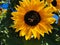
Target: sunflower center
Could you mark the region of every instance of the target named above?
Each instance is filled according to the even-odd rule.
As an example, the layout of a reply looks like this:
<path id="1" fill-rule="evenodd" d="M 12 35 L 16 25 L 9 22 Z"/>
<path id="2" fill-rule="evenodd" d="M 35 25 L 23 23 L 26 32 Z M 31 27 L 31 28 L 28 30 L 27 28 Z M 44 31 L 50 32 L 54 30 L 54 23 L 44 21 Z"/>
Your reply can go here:
<path id="1" fill-rule="evenodd" d="M 53 6 L 57 6 L 57 1 L 55 0 L 53 0 L 52 4 Z"/>
<path id="2" fill-rule="evenodd" d="M 24 19 L 25 23 L 31 26 L 35 26 L 36 25 L 40 22 L 41 18 L 39 13 L 35 11 L 32 10 L 32 11 L 27 12 L 24 17 Z"/>

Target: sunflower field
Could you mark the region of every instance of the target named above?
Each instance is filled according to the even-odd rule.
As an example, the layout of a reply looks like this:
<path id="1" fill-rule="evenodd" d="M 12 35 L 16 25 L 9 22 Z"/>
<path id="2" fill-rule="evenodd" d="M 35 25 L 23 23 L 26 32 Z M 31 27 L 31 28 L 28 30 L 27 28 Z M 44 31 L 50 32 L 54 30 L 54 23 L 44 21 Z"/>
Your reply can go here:
<path id="1" fill-rule="evenodd" d="M 0 45 L 60 45 L 60 0 L 0 0 Z"/>

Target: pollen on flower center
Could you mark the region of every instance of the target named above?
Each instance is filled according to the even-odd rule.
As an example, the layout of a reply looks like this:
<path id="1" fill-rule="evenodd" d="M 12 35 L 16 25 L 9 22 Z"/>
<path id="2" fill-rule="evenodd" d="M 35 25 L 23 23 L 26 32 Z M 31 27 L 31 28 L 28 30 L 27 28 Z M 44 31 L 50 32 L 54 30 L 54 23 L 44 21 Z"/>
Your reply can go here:
<path id="1" fill-rule="evenodd" d="M 24 19 L 25 23 L 31 26 L 35 26 L 36 25 L 40 22 L 41 18 L 39 13 L 35 11 L 32 10 L 32 11 L 27 12 L 24 17 Z"/>
<path id="2" fill-rule="evenodd" d="M 53 6 L 57 6 L 57 1 L 55 0 L 52 1 L 54 2 L 51 2 Z"/>

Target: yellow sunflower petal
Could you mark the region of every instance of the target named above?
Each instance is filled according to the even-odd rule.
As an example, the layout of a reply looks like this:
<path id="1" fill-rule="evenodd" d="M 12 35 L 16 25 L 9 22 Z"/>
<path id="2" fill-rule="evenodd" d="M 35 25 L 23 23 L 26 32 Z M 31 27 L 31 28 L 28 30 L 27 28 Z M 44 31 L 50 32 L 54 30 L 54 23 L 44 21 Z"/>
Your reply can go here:
<path id="1" fill-rule="evenodd" d="M 45 31 L 44 33 L 50 34 L 48 32 L 48 27 L 47 29 L 46 25 L 42 24 L 40 24 L 41 28 L 42 26 Z"/>
<path id="2" fill-rule="evenodd" d="M 28 6 L 29 6 L 28 2 L 29 4 L 29 0 L 23 0 L 23 1 L 27 7 Z"/>
<path id="3" fill-rule="evenodd" d="M 37 34 L 37 38 L 39 41 L 40 37 L 40 34 L 38 32 Z"/>
<path id="4" fill-rule="evenodd" d="M 22 26 L 25 26 L 21 24 L 24 24 L 22 23 L 24 22 L 20 23 L 20 26 L 19 24 L 15 24 L 14 27 L 16 28 L 15 32 L 18 32 L 20 30 L 26 28 Z"/>
<path id="5" fill-rule="evenodd" d="M 21 36 L 22 36 L 26 35 L 27 31 L 24 27 L 23 30 L 22 28 L 19 34 Z"/>
<path id="6" fill-rule="evenodd" d="M 32 33 L 30 29 L 25 37 L 26 40 L 31 39 Z"/>
<path id="7" fill-rule="evenodd" d="M 57 20 L 54 18 L 47 18 L 47 22 L 51 24 L 52 24 Z"/>
<path id="8" fill-rule="evenodd" d="M 46 4 L 45 5 L 43 0 L 40 4 L 40 8 L 39 6 L 37 10 L 38 12 L 44 8 Z"/>
<path id="9" fill-rule="evenodd" d="M 37 29 L 31 29 L 32 31 L 32 33 L 35 39 L 36 39 L 37 35 L 37 32 L 35 30 Z"/>
<path id="10" fill-rule="evenodd" d="M 55 0 L 57 1 L 57 5 L 56 8 L 60 10 L 60 0 Z"/>
<path id="11" fill-rule="evenodd" d="M 50 3 L 54 0 L 45 0 L 49 3 Z"/>

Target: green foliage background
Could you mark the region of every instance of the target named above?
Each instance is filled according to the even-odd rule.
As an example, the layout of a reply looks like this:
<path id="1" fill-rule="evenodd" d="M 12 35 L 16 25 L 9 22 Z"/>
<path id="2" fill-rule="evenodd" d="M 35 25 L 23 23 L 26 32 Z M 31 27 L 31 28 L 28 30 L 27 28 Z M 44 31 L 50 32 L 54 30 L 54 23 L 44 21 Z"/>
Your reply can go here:
<path id="1" fill-rule="evenodd" d="M 50 35 L 46 34 L 45 33 L 45 37 L 42 37 L 42 35 L 40 40 L 34 39 L 32 39 L 27 41 L 23 38 L 25 37 L 19 37 L 18 32 L 17 34 L 14 30 L 16 29 L 14 29 L 11 27 L 9 27 L 13 24 L 13 20 L 11 20 L 12 14 L 11 16 L 11 12 L 12 12 L 10 8 L 11 8 L 15 9 L 13 8 L 18 4 L 19 0 L 10 0 L 10 2 L 11 2 L 7 11 L 7 13 L 1 15 L 3 16 L 0 16 L 0 45 L 60 45 L 60 26 L 59 26 L 56 24 L 54 23 L 52 26 L 55 28 L 51 31 L 53 32 L 48 34 Z M 21 1 L 22 0 L 20 0 L 20 1 Z"/>

